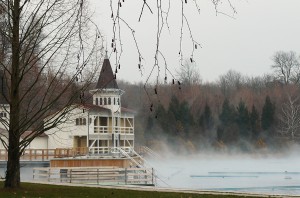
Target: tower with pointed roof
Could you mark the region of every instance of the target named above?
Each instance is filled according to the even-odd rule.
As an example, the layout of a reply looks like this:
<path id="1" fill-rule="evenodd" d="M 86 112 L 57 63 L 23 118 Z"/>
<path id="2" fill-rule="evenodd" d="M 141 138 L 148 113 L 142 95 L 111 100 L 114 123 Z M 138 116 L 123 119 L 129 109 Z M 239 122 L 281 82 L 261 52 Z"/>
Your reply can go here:
<path id="1" fill-rule="evenodd" d="M 116 81 L 115 76 L 113 73 L 111 65 L 106 52 L 106 54 L 100 73 L 97 84 L 94 90 L 89 91 L 93 96 L 93 103 L 94 105 L 110 109 L 114 115 L 116 115 L 120 113 L 121 109 L 121 96 L 124 92 L 123 90 L 119 89 L 118 85 Z"/>

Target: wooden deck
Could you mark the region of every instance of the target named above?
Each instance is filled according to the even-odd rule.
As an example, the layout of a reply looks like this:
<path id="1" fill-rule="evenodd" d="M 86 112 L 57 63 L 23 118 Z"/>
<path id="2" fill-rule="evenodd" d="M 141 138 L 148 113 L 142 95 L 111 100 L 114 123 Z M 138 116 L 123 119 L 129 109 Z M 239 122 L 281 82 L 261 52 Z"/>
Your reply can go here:
<path id="1" fill-rule="evenodd" d="M 81 147 L 77 148 L 67 148 L 47 149 L 26 149 L 23 153 L 20 158 L 21 161 L 49 161 L 50 159 L 57 158 L 73 157 L 77 156 L 86 155 L 87 153 L 87 148 L 85 147 Z M 8 155 L 7 150 L 3 149 L 0 149 L 0 160 L 3 161 L 7 161 L 7 157 Z"/>

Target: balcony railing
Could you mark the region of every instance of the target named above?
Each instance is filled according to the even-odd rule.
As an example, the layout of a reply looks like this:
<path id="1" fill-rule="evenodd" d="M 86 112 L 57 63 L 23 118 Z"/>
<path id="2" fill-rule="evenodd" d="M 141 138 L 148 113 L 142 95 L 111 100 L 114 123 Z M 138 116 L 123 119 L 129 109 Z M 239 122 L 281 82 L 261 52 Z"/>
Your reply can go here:
<path id="1" fill-rule="evenodd" d="M 25 149 L 20 158 L 20 160 L 25 161 L 47 161 L 53 158 L 73 157 L 76 156 L 82 155 L 86 155 L 88 152 L 88 148 L 84 147 L 79 147 L 75 148 L 66 148 L 46 149 Z M 7 161 L 8 159 L 8 154 L 7 150 L 3 149 L 0 149 L 0 160 Z"/>
<path id="2" fill-rule="evenodd" d="M 94 126 L 94 133 L 112 133 L 112 131 L 119 132 L 117 133 L 124 134 L 133 134 L 134 132 L 134 128 L 132 127 L 117 127 L 101 126 Z"/>

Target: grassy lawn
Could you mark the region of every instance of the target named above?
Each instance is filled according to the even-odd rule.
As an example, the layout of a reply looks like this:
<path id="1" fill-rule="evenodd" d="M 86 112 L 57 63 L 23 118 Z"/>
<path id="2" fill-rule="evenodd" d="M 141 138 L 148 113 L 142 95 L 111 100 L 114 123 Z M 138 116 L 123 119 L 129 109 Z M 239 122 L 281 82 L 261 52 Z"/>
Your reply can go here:
<path id="1" fill-rule="evenodd" d="M 159 192 L 140 191 L 128 190 L 110 189 L 90 187 L 80 187 L 68 186 L 48 185 L 40 184 L 22 183 L 22 188 L 17 190 L 3 189 L 3 182 L 0 182 L 1 187 L 0 188 L 0 197 L 3 198 L 40 198 L 63 198 L 67 197 L 74 198 L 126 198 L 170 198 L 174 197 L 185 198 L 200 198 L 228 197 L 237 197 L 239 196 L 219 195 L 211 195 L 189 194 L 181 193 Z"/>

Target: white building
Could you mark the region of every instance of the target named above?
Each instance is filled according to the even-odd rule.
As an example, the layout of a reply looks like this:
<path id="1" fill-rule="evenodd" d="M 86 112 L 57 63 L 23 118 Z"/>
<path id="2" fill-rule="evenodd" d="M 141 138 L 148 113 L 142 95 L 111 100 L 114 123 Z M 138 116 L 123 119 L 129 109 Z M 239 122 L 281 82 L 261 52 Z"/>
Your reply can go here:
<path id="1" fill-rule="evenodd" d="M 45 132 L 48 136 L 48 149 L 65 148 L 87 148 L 90 155 L 110 155 L 114 153 L 124 152 L 131 153 L 134 147 L 134 112 L 130 110 L 121 107 L 121 97 L 124 91 L 118 88 L 108 57 L 106 56 L 104 60 L 96 88 L 90 91 L 93 97 L 93 104 L 75 104 L 69 107 L 71 110 L 60 125 Z M 45 120 L 46 122 L 52 119 L 50 118 L 49 120 Z"/>

